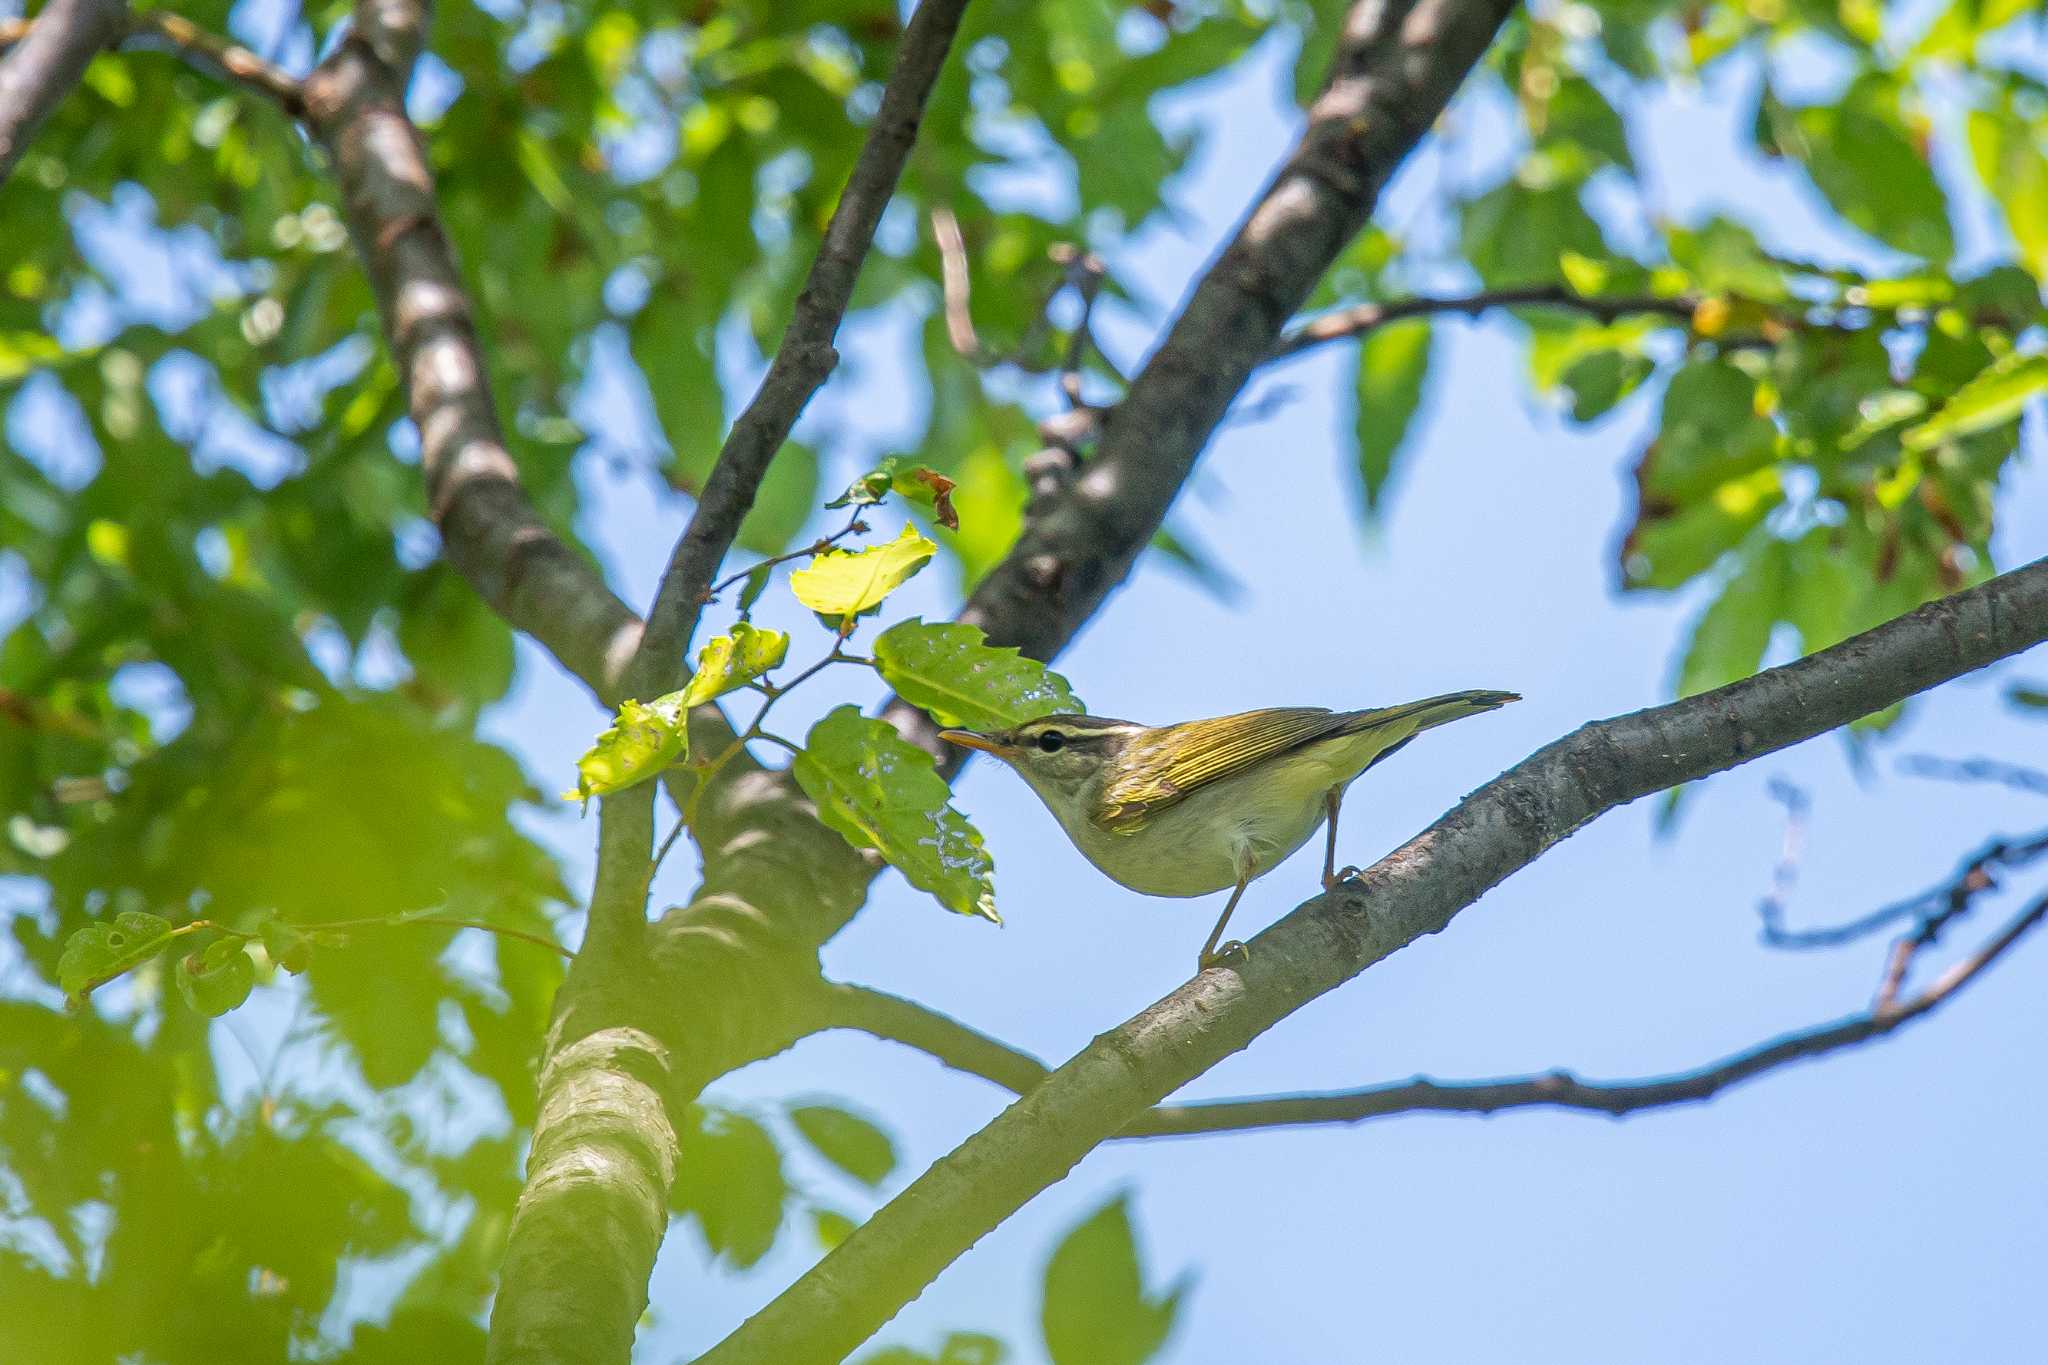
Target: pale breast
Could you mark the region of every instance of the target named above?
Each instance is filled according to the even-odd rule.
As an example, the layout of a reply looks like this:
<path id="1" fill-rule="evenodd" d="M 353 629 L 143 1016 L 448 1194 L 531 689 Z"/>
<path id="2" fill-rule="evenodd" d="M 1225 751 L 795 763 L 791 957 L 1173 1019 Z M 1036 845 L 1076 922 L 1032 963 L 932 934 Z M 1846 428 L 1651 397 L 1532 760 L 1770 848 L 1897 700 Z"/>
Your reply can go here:
<path id="1" fill-rule="evenodd" d="M 1322 823 L 1328 778 L 1320 773 L 1300 773 L 1254 781 L 1231 781 L 1211 786 L 1162 811 L 1133 833 L 1110 833 L 1083 819 L 1067 824 L 1069 836 L 1095 866 L 1120 884 L 1149 896 L 1197 897 L 1235 886 L 1242 868 L 1249 867 L 1252 878 L 1264 875 L 1300 847 Z"/>

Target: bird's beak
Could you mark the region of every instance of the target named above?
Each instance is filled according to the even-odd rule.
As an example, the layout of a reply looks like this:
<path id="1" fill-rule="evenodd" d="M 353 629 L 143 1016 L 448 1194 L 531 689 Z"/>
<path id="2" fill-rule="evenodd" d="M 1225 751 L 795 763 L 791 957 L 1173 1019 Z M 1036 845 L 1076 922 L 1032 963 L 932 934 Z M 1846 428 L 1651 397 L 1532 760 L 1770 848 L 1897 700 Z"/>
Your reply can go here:
<path id="1" fill-rule="evenodd" d="M 994 737 L 963 729 L 945 729 L 940 731 L 938 737 L 942 740 L 963 747 L 998 755 L 1002 753 L 1005 747 Z"/>

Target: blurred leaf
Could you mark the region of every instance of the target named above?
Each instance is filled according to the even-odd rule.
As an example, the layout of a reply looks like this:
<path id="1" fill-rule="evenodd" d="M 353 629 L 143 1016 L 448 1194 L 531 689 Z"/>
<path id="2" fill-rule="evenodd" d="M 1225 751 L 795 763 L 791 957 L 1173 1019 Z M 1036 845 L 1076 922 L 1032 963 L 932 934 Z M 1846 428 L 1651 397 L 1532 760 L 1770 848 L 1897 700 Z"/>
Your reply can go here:
<path id="1" fill-rule="evenodd" d="M 312 939 L 297 927 L 273 916 L 263 921 L 260 927 L 261 938 L 268 956 L 277 967 L 291 974 L 303 973 L 310 964 L 313 944 Z"/>
<path id="2" fill-rule="evenodd" d="M 514 643 L 509 627 L 446 562 L 436 562 L 412 578 L 400 606 L 397 637 L 417 677 L 441 690 L 480 704 L 499 699 L 511 687 L 515 665 Z"/>
<path id="3" fill-rule="evenodd" d="M 678 690 L 645 704 L 630 698 L 620 704 L 613 725 L 599 735 L 590 749 L 577 761 L 578 783 L 576 790 L 563 793 L 564 799 L 584 801 L 636 786 L 688 756 L 688 742 L 685 692 Z"/>
<path id="4" fill-rule="evenodd" d="M 1421 398 L 1429 367 L 1433 330 L 1427 320 L 1409 320 L 1369 331 L 1359 346 L 1356 385 L 1356 431 L 1358 463 L 1368 519 L 1380 513 L 1398 451 L 1410 427 Z"/>
<path id="5" fill-rule="evenodd" d="M 1910 255 L 1945 264 L 1955 252 L 1944 196 L 1923 152 L 1908 131 L 1897 88 L 1886 78 L 1869 73 L 1852 83 L 1840 100 L 1790 110 L 1766 94 L 1761 120 L 1770 126 L 1765 152 L 1792 157 L 1805 167 L 1817 188 L 1844 219 L 1871 236 Z"/>
<path id="6" fill-rule="evenodd" d="M 781 1226 L 788 1190 L 780 1153 L 769 1133 L 755 1120 L 723 1108 L 696 1107 L 694 1124 L 686 1124 L 678 1134 L 677 1176 L 669 1199 L 676 1212 L 695 1217 L 712 1254 L 741 1270 L 758 1262 L 773 1244 Z"/>
<path id="7" fill-rule="evenodd" d="M 815 510 L 819 479 L 818 458 L 813 448 L 794 441 L 787 442 L 772 461 L 736 537 L 737 545 L 765 555 L 782 554 L 807 524 Z"/>
<path id="8" fill-rule="evenodd" d="M 1231 605 L 1241 599 L 1245 585 L 1208 550 L 1198 547 L 1170 524 L 1155 531 L 1149 546 L 1182 571 L 1201 589 L 1220 602 Z"/>
<path id="9" fill-rule="evenodd" d="M 1967 117 L 1967 140 L 1983 187 L 1999 206 L 2018 247 L 2021 261 L 2036 277 L 2048 275 L 2048 152 L 2043 152 L 2043 129 L 2048 127 L 2048 117 L 2029 127 L 2007 98 L 1996 110 L 1974 110 Z"/>
<path id="10" fill-rule="evenodd" d="M 1901 440 L 1908 450 L 1927 450 L 1953 439 L 2003 424 L 2016 418 L 2029 400 L 2048 390 L 2048 354 L 2023 354 L 2015 352 L 1997 361 L 1957 391 L 1929 419 L 1905 431 Z"/>
<path id="11" fill-rule="evenodd" d="M 839 1211 L 820 1207 L 812 1208 L 813 1230 L 821 1247 L 828 1251 L 843 1243 L 856 1229 L 858 1225 L 854 1219 Z"/>
<path id="12" fill-rule="evenodd" d="M 210 1017 L 224 1014 L 240 1005 L 248 996 L 254 984 L 254 966 L 246 952 L 244 941 L 238 938 L 220 938 L 202 950 L 184 955 L 174 973 L 179 992 L 193 1010 Z"/>
<path id="13" fill-rule="evenodd" d="M 1057 712 L 1085 712 L 1065 678 L 1012 648 L 989 647 L 980 628 L 965 624 L 928 624 L 916 617 L 889 628 L 874 640 L 873 652 L 881 674 L 905 699 L 927 711 L 939 724 L 986 731 L 1005 729 L 1034 717 Z"/>
<path id="14" fill-rule="evenodd" d="M 820 818 L 856 847 L 874 847 L 914 885 L 935 895 L 948 909 L 1001 923 L 993 902 L 993 864 L 979 833 L 949 803 L 950 789 L 936 771 L 930 755 L 901 739 L 886 722 L 862 716 L 855 705 L 839 706 L 812 728 L 792 770 L 804 791 L 817 806 Z"/>
<path id="15" fill-rule="evenodd" d="M 141 911 L 121 911 L 111 923 L 91 923 L 75 931 L 67 940 L 58 964 L 58 984 L 69 999 L 80 1000 L 94 988 L 128 971 L 162 951 L 172 940 L 173 926 L 164 918 Z"/>
<path id="16" fill-rule="evenodd" d="M 938 547 L 907 525 L 895 541 L 855 551 L 834 549 L 815 557 L 806 567 L 791 574 L 791 590 L 806 607 L 825 616 L 852 617 L 873 608 L 924 565 Z"/>
<path id="17" fill-rule="evenodd" d="M 2022 684 L 2014 684 L 2007 690 L 2006 699 L 2012 706 L 2029 709 L 2048 709 L 2048 688 L 2035 687 Z"/>
<path id="18" fill-rule="evenodd" d="M 949 1332 L 935 1355 L 900 1345 L 885 1346 L 859 1358 L 857 1365 L 999 1365 L 1009 1355 L 1001 1341 L 986 1333 Z"/>
<path id="19" fill-rule="evenodd" d="M 1746 678 L 1757 671 L 1784 606 L 1787 555 L 1783 544 L 1772 539 L 1751 553 L 1696 622 L 1679 670 L 1676 696 L 1688 696 Z"/>
<path id="20" fill-rule="evenodd" d="M 839 1106 L 811 1104 L 792 1107 L 788 1112 L 795 1127 L 826 1160 L 856 1180 L 872 1188 L 877 1186 L 896 1168 L 897 1154 L 892 1138 L 872 1122 Z"/>
<path id="21" fill-rule="evenodd" d="M 790 640 L 785 632 L 758 629 L 742 619 L 728 633 L 712 638 L 699 653 L 697 669 L 681 693 L 679 716 L 691 708 L 703 704 L 737 688 L 783 664 Z"/>
<path id="22" fill-rule="evenodd" d="M 1659 436 L 1639 467 L 1638 477 L 1646 494 L 1689 502 L 1730 481 L 1772 464 L 1778 455 L 1776 426 L 1755 412 L 1757 381 L 1722 357 L 1691 362 L 1674 373 L 1664 395 Z"/>
<path id="23" fill-rule="evenodd" d="M 1047 1263 L 1044 1278 L 1041 1323 L 1046 1348 L 1055 1365 L 1142 1365 L 1158 1353 L 1170 1334 L 1190 1281 L 1185 1275 L 1162 1297 L 1147 1294 L 1129 1219 L 1127 1195 L 1117 1195 L 1074 1228 L 1062 1240 Z"/>
<path id="24" fill-rule="evenodd" d="M 1611 255 L 1593 218 L 1582 205 L 1577 184 L 1559 184 L 1530 189 L 1512 179 L 1464 205 L 1460 248 L 1488 288 L 1553 282 L 1559 275 L 1561 258 L 1566 252 L 1597 259 Z"/>
<path id="25" fill-rule="evenodd" d="M 1741 543 L 1784 499 L 1783 488 L 1775 467 L 1730 480 L 1688 504 L 1673 504 L 1645 494 L 1636 519 L 1621 547 L 1624 587 L 1666 589 L 1679 587 L 1716 564 L 1723 555 Z"/>

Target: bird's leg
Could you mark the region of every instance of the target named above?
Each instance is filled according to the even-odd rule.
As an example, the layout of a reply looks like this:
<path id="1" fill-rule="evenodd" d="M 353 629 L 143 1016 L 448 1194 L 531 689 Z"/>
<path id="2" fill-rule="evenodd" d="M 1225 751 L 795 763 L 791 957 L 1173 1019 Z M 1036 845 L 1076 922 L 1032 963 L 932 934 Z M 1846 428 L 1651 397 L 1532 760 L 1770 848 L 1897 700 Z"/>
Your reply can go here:
<path id="1" fill-rule="evenodd" d="M 1351 864 L 1340 870 L 1335 865 L 1337 839 L 1338 817 L 1343 792 L 1341 787 L 1333 787 L 1326 793 L 1327 823 L 1326 855 L 1322 881 L 1325 892 L 1333 890 L 1342 882 L 1357 878 L 1361 870 Z"/>
<path id="2" fill-rule="evenodd" d="M 1235 887 L 1198 958 L 1198 972 L 1220 964 L 1234 955 L 1248 955 L 1248 950 L 1242 942 L 1234 940 L 1217 945 L 1222 932 L 1251 878 L 1248 870 L 1241 872 Z"/>

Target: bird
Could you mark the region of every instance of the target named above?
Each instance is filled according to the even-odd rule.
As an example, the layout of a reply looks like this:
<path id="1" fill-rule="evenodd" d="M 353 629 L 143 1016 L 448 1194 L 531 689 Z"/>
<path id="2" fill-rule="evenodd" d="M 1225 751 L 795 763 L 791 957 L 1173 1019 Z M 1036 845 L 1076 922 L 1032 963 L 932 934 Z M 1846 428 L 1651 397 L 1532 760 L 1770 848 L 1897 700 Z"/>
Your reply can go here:
<path id="1" fill-rule="evenodd" d="M 1242 942 L 1217 942 L 1248 885 L 1289 857 L 1328 821 L 1322 885 L 1327 892 L 1359 871 L 1335 866 L 1338 816 L 1344 791 L 1356 778 L 1428 729 L 1521 700 L 1516 692 L 1467 690 L 1375 710 L 1339 711 L 1318 707 L 1269 708 L 1163 726 L 1081 714 L 1049 714 L 995 732 L 947 727 L 938 736 L 949 743 L 991 755 L 1021 775 L 1083 856 L 1112 880 L 1143 895 L 1194 898 L 1232 887 L 1231 894 L 1198 957 L 1198 974 L 1246 951 Z"/>

